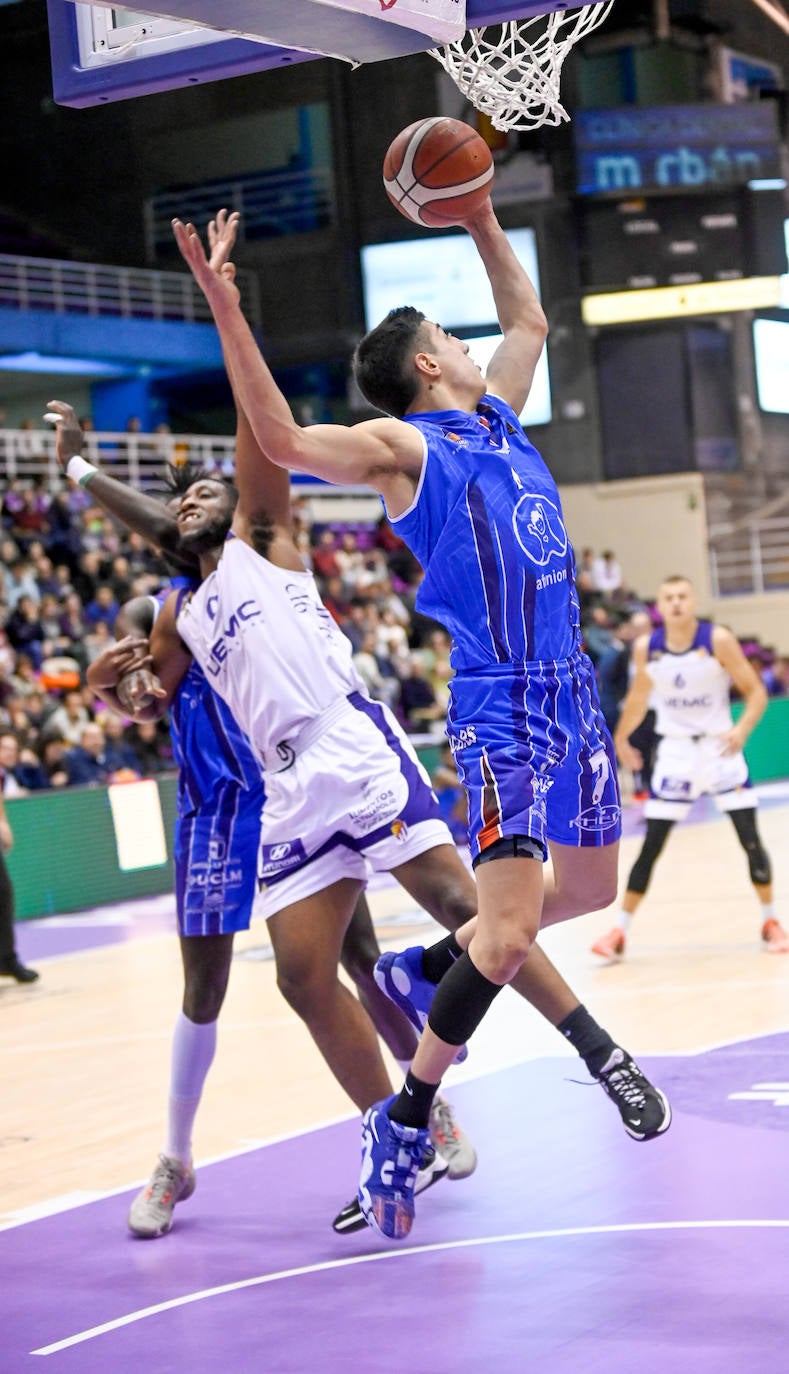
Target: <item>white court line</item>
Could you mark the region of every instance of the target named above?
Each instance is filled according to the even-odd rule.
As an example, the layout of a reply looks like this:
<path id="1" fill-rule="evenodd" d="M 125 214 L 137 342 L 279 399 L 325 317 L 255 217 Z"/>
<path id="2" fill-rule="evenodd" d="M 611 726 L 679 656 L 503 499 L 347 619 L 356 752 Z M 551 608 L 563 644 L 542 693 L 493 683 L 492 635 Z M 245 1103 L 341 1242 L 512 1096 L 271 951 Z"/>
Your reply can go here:
<path id="1" fill-rule="evenodd" d="M 678 1231 L 744 1229 L 789 1229 L 789 1219 L 721 1220 L 630 1223 L 512 1233 L 489 1237 L 481 1237 L 402 1248 L 307 1265 L 205 1289 L 141 1309 L 32 1351 L 33 1355 L 48 1356 L 158 1314 L 211 1298 L 280 1281 L 387 1260 L 497 1244 L 615 1234 Z"/>
<path id="2" fill-rule="evenodd" d="M 148 1179 L 139 1179 L 115 1188 L 103 1191 L 67 1194 L 0 1216 L 0 1236 L 5 1231 L 49 1217 L 80 1206 L 120 1196 L 142 1185 Z M 198 1167 L 202 1169 L 271 1146 L 287 1142 L 342 1123 L 358 1119 L 356 1113 L 350 1112 L 281 1135 L 249 1141 L 232 1150 L 200 1160 Z M 686 1050 L 652 1051 L 645 1055 L 635 1054 L 635 1059 L 646 1058 L 683 1059 L 705 1054 L 789 1032 L 788 1024 L 784 1031 L 767 1031 L 756 1034 L 747 1034 L 720 1042 L 714 1042 Z M 465 1070 L 462 1079 L 457 1079 L 457 1085 L 478 1081 L 499 1072 L 508 1072 L 519 1065 L 555 1057 L 542 1054 L 534 1058 L 519 1059 L 503 1064 L 494 1070 L 486 1069 L 476 1073 Z M 758 1050 L 754 1050 L 752 1057 L 758 1058 Z M 564 1058 L 570 1059 L 569 1053 Z"/>

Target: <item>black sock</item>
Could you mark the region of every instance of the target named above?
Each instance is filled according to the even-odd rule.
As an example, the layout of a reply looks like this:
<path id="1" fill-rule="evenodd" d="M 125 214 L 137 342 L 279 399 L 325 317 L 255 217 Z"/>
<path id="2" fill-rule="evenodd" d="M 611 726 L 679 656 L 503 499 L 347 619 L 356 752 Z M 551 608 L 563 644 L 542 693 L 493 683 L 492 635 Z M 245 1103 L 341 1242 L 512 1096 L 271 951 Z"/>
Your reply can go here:
<path id="1" fill-rule="evenodd" d="M 415 1077 L 409 1068 L 406 1077 L 404 1087 L 388 1109 L 388 1114 L 392 1120 L 402 1125 L 410 1127 L 425 1128 L 429 1123 L 429 1116 L 435 1094 L 439 1085 L 426 1083 Z"/>
<path id="2" fill-rule="evenodd" d="M 584 1060 L 591 1074 L 596 1075 L 604 1065 L 617 1045 L 605 1030 L 599 1026 L 583 1005 L 579 1005 L 576 1009 L 561 1021 L 556 1028 L 573 1046 Z"/>
<path id="3" fill-rule="evenodd" d="M 463 952 L 454 934 L 450 934 L 432 946 L 423 950 L 422 959 L 422 971 L 425 978 L 432 983 L 438 984 L 443 976 Z"/>

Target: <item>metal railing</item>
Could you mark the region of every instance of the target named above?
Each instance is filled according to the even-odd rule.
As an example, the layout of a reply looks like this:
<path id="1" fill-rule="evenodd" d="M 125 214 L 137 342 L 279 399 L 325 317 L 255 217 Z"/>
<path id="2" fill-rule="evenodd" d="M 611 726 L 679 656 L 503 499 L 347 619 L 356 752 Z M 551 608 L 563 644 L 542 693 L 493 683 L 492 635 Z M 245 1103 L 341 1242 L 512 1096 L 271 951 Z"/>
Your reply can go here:
<path id="1" fill-rule="evenodd" d="M 147 256 L 149 261 L 154 261 L 162 249 L 173 247 L 171 221 L 174 216 L 191 221 L 201 229 L 222 206 L 240 212 L 239 240 L 279 236 L 324 228 L 334 221 L 335 215 L 331 167 L 314 166 L 302 169 L 278 169 L 156 193 L 146 202 L 144 213 Z"/>
<path id="2" fill-rule="evenodd" d="M 111 316 L 161 321 L 210 322 L 212 317 L 206 300 L 189 272 L 163 271 L 0 254 L 0 308 L 89 316 Z M 260 315 L 258 282 L 255 274 L 239 271 L 238 280 L 245 312 L 253 326 L 259 325 Z"/>
<path id="3" fill-rule="evenodd" d="M 232 478 L 234 472 L 235 436 L 221 435 L 90 431 L 85 433 L 82 454 L 112 476 L 138 487 L 161 486 L 164 464 L 171 463 L 178 465 L 188 460 L 203 468 Z M 19 480 L 25 486 L 43 477 L 50 488 L 57 489 L 63 479 L 55 457 L 55 431 L 0 429 L 0 499 L 8 483 Z M 374 524 L 381 515 L 381 500 L 367 487 L 334 487 L 316 479 L 296 477 L 294 481 L 294 497 L 307 497 L 313 502 L 312 517 L 317 519 L 316 510 L 320 507 L 320 518 L 340 522 L 357 520 Z"/>
<path id="4" fill-rule="evenodd" d="M 789 515 L 750 521 L 747 528 L 710 541 L 709 554 L 711 583 L 713 595 L 756 594 L 789 588 Z"/>

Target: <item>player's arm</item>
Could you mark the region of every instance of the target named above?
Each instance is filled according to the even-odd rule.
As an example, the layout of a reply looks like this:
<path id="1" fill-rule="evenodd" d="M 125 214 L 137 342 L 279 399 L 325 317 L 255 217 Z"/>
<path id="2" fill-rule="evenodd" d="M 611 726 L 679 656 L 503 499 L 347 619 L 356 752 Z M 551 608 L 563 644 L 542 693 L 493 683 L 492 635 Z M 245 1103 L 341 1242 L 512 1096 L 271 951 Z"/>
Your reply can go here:
<path id="1" fill-rule="evenodd" d="M 241 309 L 233 265 L 228 261 L 215 271 L 193 226 L 176 221 L 172 224 L 179 249 L 206 297 L 218 329 L 228 370 L 235 388 L 238 404 L 247 418 L 259 446 L 273 463 L 289 470 L 314 474 L 336 484 L 365 484 L 379 491 L 389 500 L 400 483 L 420 473 L 423 454 L 422 439 L 412 426 L 390 417 L 366 421 L 352 427 L 333 425 L 298 426 L 263 357 Z M 230 215 L 219 233 L 234 234 L 238 216 Z"/>
<path id="2" fill-rule="evenodd" d="M 723 626 L 714 626 L 712 644 L 715 657 L 728 673 L 744 702 L 744 709 L 738 721 L 722 738 L 722 751 L 726 756 L 741 751 L 748 737 L 764 713 L 768 700 L 766 688 L 754 669 L 747 659 L 736 637 Z"/>
<path id="3" fill-rule="evenodd" d="M 148 542 L 167 554 L 168 558 L 189 572 L 197 567 L 197 561 L 179 552 L 177 521 L 164 503 L 105 474 L 92 463 L 85 462 L 84 471 L 71 477 L 67 467 L 72 458 L 81 457 L 84 439 L 75 411 L 66 403 L 55 400 L 48 403 L 45 419 L 56 425 L 56 457 L 61 470 L 75 483 L 88 490 L 92 499 L 128 528 L 141 535 Z"/>
<path id="4" fill-rule="evenodd" d="M 113 690 L 117 704 L 114 708 L 138 721 L 158 720 L 166 713 L 181 681 L 191 662 L 191 656 L 178 635 L 175 616 L 177 594 L 173 593 L 168 599 L 157 617 L 146 645 L 150 649 L 144 664 L 130 667 L 118 675 Z M 105 652 L 105 657 L 113 654 L 111 649 Z"/>
<path id="5" fill-rule="evenodd" d="M 118 696 L 117 689 L 121 678 L 138 670 L 150 669 L 152 665 L 149 638 L 155 620 L 153 600 L 147 596 L 140 596 L 131 599 L 122 606 L 114 621 L 114 634 L 117 642 L 105 649 L 87 669 L 86 680 L 96 696 L 118 714 L 126 716 L 130 713 Z"/>
<path id="6" fill-rule="evenodd" d="M 518 259 L 498 221 L 489 200 L 466 226 L 476 246 L 490 281 L 498 317 L 504 338 L 491 359 L 486 374 L 487 389 L 508 402 L 517 414 L 521 411 L 530 391 L 537 363 L 545 343 L 548 330 L 547 321 L 534 286 Z"/>
<path id="7" fill-rule="evenodd" d="M 614 742 L 618 758 L 624 766 L 634 771 L 639 771 L 643 765 L 643 758 L 640 752 L 630 744 L 629 738 L 641 723 L 646 715 L 654 683 L 647 670 L 649 637 L 645 636 L 634 642 L 633 657 L 635 674 L 629 690 L 623 702 L 614 737 Z"/>

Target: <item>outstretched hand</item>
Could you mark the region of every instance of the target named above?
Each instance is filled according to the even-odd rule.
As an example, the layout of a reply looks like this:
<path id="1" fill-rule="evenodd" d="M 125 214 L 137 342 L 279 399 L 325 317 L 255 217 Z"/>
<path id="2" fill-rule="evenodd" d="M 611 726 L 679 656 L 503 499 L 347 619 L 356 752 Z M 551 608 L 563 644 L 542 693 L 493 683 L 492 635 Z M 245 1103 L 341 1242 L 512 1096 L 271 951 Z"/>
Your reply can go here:
<path id="1" fill-rule="evenodd" d="M 193 224 L 174 219 L 172 223 L 173 232 L 181 254 L 210 303 L 225 300 L 229 303 L 238 304 L 240 295 L 235 283 L 235 266 L 229 259 L 236 240 L 239 218 L 238 212 L 229 213 L 223 208 L 209 224 L 207 234 L 210 257 L 206 253 L 203 243 Z"/>
<path id="2" fill-rule="evenodd" d="M 47 411 L 44 416 L 44 420 L 56 426 L 56 455 L 59 466 L 65 473 L 69 460 L 73 457 L 81 455 L 84 442 L 84 437 L 75 410 L 69 405 L 57 400 L 47 402 Z"/>

